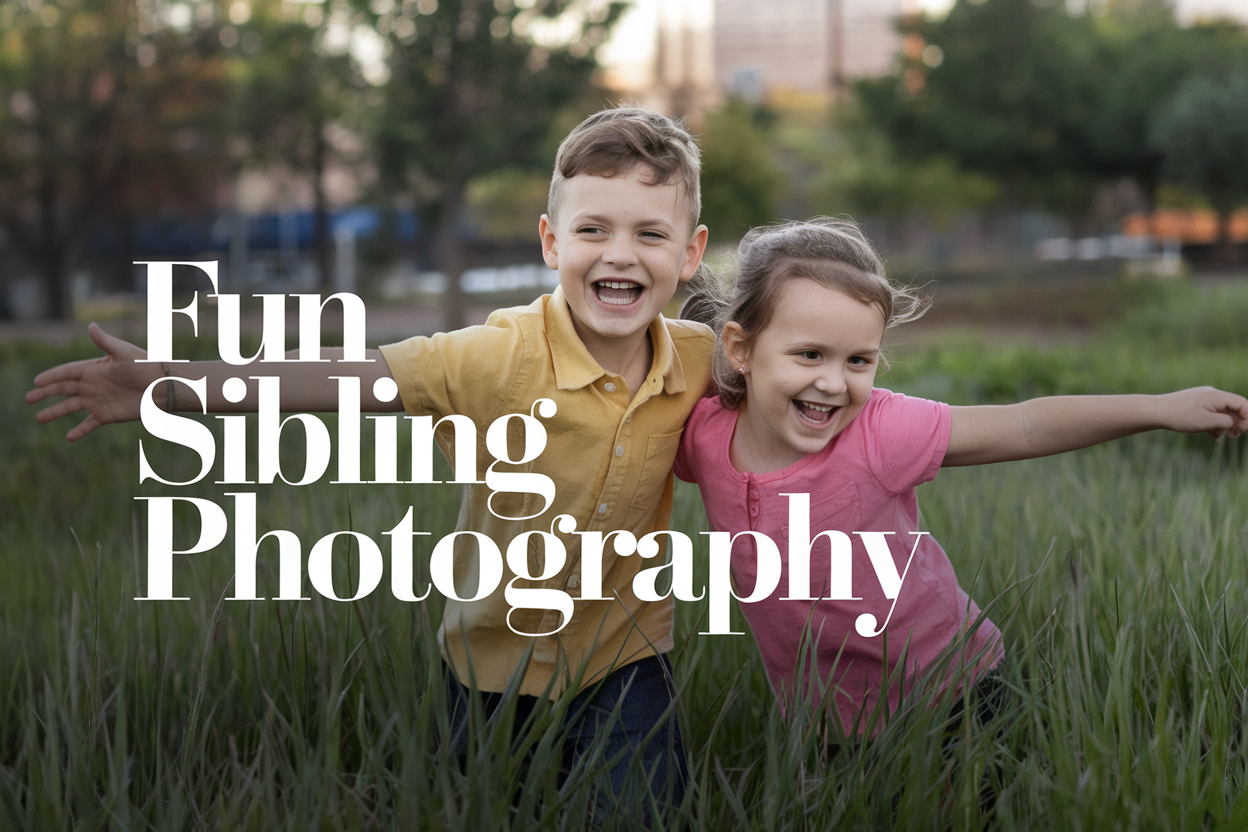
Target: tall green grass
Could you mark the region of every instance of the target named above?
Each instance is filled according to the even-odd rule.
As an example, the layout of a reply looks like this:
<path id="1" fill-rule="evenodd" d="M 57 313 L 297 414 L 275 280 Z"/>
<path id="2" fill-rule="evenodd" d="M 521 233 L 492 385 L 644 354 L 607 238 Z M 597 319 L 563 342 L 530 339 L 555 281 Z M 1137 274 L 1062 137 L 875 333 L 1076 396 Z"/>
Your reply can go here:
<path id="1" fill-rule="evenodd" d="M 435 639 L 439 606 L 396 602 L 385 584 L 362 602 L 229 602 L 230 548 L 178 559 L 174 586 L 189 602 L 137 602 L 146 569 L 139 493 L 210 497 L 229 509 L 224 486 L 165 490 L 137 486 L 138 426 L 111 426 L 72 446 L 60 426 L 40 427 L 20 398 L 36 370 L 88 351 L 81 345 L 67 351 L 9 347 L 0 366 L 0 495 L 0 829 L 581 829 L 594 801 L 593 780 L 609 760 L 592 753 L 564 780 L 559 777 L 559 716 L 567 700 L 538 709 L 513 750 L 505 712 L 479 735 L 464 771 L 442 746 L 447 709 Z M 1006 636 L 1012 705 L 992 724 L 963 721 L 954 751 L 942 752 L 949 703 L 910 698 L 872 740 L 829 753 L 818 724 L 805 713 L 781 719 L 750 638 L 698 636 L 701 604 L 680 604 L 674 668 L 693 786 L 671 821 L 673 828 L 844 829 L 1241 829 L 1248 825 L 1248 760 L 1241 733 L 1248 701 L 1248 473 L 1239 443 L 1150 434 L 1055 459 L 946 471 L 919 492 L 926 524 L 948 551 L 961 580 Z M 1203 382 L 1248 391 L 1248 335 L 1233 322 L 1248 320 L 1248 292 L 1207 295 L 1182 286 L 1160 291 L 1089 342 L 1046 349 L 953 344 L 894 358 L 880 385 L 968 404 L 1059 392 L 1161 391 Z M 454 486 L 260 487 L 260 527 L 295 529 L 305 547 L 330 530 L 353 528 L 379 539 L 413 505 L 417 528 L 441 536 L 453 527 L 459 500 Z M 695 489 L 681 486 L 672 525 L 695 536 L 705 523 Z M 627 801 L 611 814 L 607 827 L 631 829 L 643 807 Z M 980 789 L 986 778 L 998 793 L 994 815 L 981 818 Z M 341 549 L 339 594 L 351 592 L 354 560 Z M 261 557 L 261 592 L 276 585 L 275 556 Z M 191 466 L 177 454 L 158 464 Z"/>

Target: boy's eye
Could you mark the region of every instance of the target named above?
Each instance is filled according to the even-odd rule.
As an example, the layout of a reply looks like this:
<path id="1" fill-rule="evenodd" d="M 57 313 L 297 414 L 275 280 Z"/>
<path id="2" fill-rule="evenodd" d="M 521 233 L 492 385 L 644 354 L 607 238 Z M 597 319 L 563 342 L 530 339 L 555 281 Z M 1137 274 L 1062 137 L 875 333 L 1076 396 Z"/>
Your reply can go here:
<path id="1" fill-rule="evenodd" d="M 595 234 L 602 233 L 602 229 L 594 226 L 584 226 L 577 229 L 577 234 Z"/>
<path id="2" fill-rule="evenodd" d="M 642 237 L 651 240 L 661 240 L 665 239 L 664 235 L 656 231 L 644 231 L 640 233 Z"/>

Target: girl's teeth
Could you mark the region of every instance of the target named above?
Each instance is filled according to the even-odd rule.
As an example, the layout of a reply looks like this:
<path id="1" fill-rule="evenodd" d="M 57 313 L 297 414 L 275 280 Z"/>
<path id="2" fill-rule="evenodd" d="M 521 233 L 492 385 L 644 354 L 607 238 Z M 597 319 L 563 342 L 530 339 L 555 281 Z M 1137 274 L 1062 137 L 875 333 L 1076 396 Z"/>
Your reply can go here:
<path id="1" fill-rule="evenodd" d="M 807 419 L 814 422 L 827 422 L 830 418 L 830 414 L 836 407 L 829 405 L 820 405 L 798 400 L 794 401 L 800 413 Z"/>

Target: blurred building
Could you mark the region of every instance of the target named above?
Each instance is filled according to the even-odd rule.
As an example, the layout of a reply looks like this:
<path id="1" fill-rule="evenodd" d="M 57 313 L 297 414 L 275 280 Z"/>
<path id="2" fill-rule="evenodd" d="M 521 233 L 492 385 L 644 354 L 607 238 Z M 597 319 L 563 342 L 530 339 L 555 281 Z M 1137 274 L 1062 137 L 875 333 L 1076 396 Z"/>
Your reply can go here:
<path id="1" fill-rule="evenodd" d="M 902 16 L 922 13 L 941 14 L 953 0 L 768 0 L 636 0 L 604 53 L 604 83 L 624 99 L 671 114 L 695 117 L 730 94 L 757 101 L 779 90 L 835 97 L 857 78 L 891 73 L 904 46 L 894 24 Z M 1248 0 L 1172 0 L 1176 18 L 1185 25 L 1219 18 L 1248 23 Z M 1081 0 L 1094 5 L 1099 0 Z"/>
<path id="2" fill-rule="evenodd" d="M 633 17 L 618 40 L 621 45 L 607 55 L 606 84 L 637 103 L 677 115 L 695 116 L 730 94 L 757 101 L 779 90 L 834 97 L 856 78 L 892 72 L 903 43 L 895 27 L 898 17 L 922 11 L 922 0 L 771 0 L 766 5 L 753 0 L 639 0 Z"/>
<path id="3" fill-rule="evenodd" d="M 857 78 L 888 73 L 894 69 L 901 42 L 895 23 L 903 15 L 919 11 L 918 0 L 773 0 L 765 6 L 749 0 L 716 0 L 713 30 L 715 80 L 719 90 L 751 100 L 761 99 L 770 91 L 778 89 L 841 95 L 847 83 Z"/>
<path id="4" fill-rule="evenodd" d="M 1248 24 L 1248 0 L 1175 0 L 1174 4 L 1176 16 L 1181 23 L 1188 24 L 1204 21 L 1221 19 L 1232 20 Z"/>

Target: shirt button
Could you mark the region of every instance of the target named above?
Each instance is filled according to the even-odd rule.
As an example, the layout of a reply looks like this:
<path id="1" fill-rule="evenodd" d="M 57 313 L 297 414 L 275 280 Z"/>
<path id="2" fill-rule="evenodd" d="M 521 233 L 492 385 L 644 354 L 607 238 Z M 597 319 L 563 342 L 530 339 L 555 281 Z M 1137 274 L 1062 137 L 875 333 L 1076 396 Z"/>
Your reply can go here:
<path id="1" fill-rule="evenodd" d="M 612 382 L 608 382 L 604 384 L 604 390 L 607 392 L 614 392 L 617 386 Z"/>
<path id="2" fill-rule="evenodd" d="M 598 514 L 605 514 L 607 511 L 607 503 L 601 503 L 598 508 Z"/>
<path id="3" fill-rule="evenodd" d="M 622 445 L 616 446 L 615 451 L 615 457 L 620 457 L 624 454 L 624 449 Z"/>

